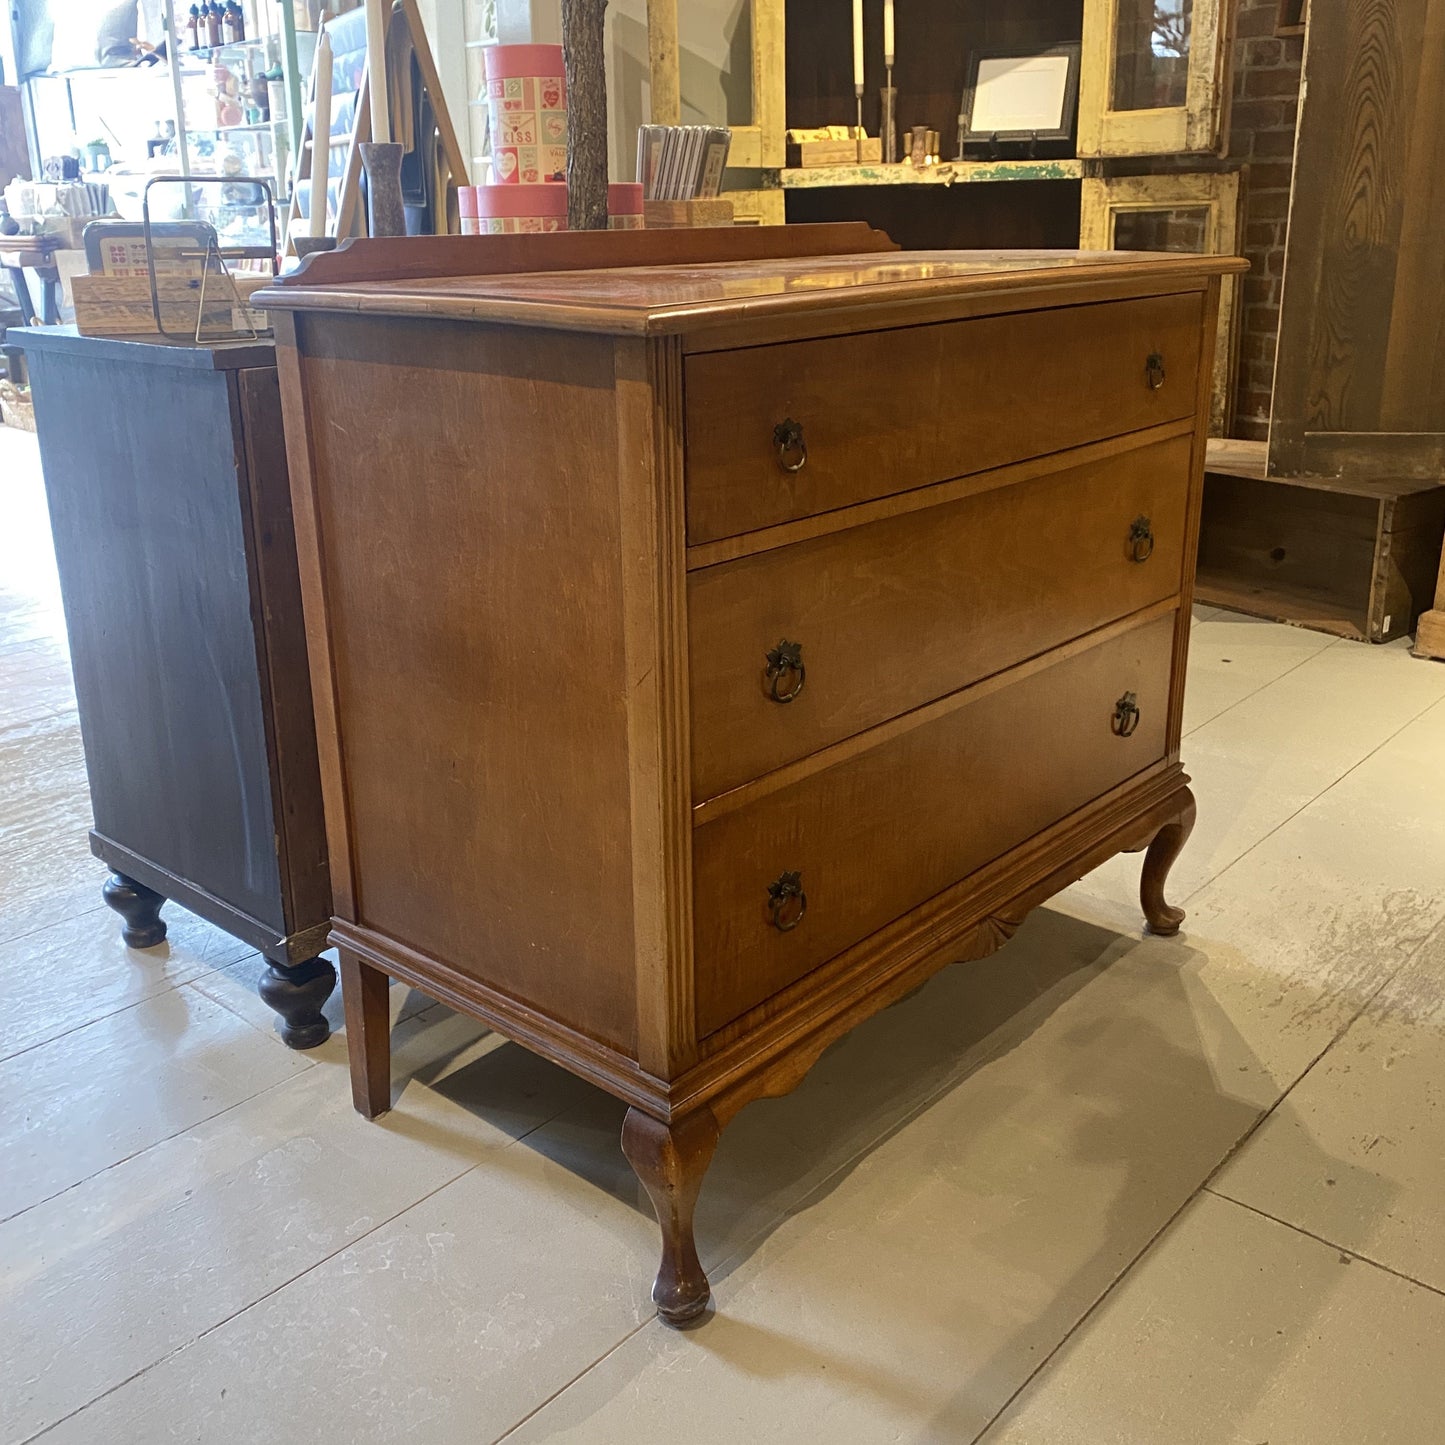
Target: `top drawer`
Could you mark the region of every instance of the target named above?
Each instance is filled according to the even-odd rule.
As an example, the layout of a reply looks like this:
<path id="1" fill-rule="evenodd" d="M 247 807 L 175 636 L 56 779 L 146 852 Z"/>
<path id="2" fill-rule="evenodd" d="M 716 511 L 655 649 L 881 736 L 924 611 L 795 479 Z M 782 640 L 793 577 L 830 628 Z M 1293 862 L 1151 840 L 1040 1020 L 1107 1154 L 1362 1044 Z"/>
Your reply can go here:
<path id="1" fill-rule="evenodd" d="M 689 356 L 684 363 L 688 542 L 695 545 L 1189 416 L 1195 411 L 1203 299 L 1197 292 L 957 321 Z"/>

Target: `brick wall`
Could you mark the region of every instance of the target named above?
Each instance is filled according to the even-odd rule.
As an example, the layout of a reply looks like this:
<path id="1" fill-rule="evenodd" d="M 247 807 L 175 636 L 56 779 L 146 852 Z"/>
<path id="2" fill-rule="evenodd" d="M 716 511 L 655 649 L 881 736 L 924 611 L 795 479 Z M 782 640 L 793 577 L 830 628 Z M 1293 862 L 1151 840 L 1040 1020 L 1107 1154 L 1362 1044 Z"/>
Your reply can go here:
<path id="1" fill-rule="evenodd" d="M 1303 38 L 1275 36 L 1279 0 L 1238 0 L 1229 160 L 1248 164 L 1244 250 L 1252 269 L 1243 279 L 1239 375 L 1234 435 L 1259 441 L 1267 436 L 1302 58 Z"/>

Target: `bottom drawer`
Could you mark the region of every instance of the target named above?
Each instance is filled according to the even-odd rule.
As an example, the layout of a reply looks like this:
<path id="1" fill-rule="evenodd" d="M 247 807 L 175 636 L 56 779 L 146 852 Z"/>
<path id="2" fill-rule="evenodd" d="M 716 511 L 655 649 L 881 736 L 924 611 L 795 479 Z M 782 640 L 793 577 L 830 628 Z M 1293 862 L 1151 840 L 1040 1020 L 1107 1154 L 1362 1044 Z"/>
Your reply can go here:
<path id="1" fill-rule="evenodd" d="M 1175 617 L 1172 613 L 1000 685 L 984 684 L 927 708 L 925 720 L 853 756 L 701 824 L 694 832 L 694 890 L 697 1027 L 708 1035 L 886 924 L 1164 756 Z M 1139 710 L 1126 737 L 1115 731 L 1116 702 L 1133 693 Z M 794 873 L 806 904 L 791 892 Z"/>

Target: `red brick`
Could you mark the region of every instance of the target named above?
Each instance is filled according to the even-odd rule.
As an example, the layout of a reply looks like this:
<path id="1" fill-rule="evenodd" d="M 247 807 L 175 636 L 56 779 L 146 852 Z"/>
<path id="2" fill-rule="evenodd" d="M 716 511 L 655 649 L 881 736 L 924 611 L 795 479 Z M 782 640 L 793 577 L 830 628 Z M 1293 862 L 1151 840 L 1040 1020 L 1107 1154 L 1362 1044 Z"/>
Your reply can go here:
<path id="1" fill-rule="evenodd" d="M 1288 192 L 1292 178 L 1292 163 L 1287 161 L 1256 163 L 1251 167 L 1249 182 L 1251 194 L 1276 190 Z"/>
<path id="2" fill-rule="evenodd" d="M 1300 82 L 1300 71 L 1293 67 L 1281 67 L 1272 69 L 1251 69 L 1246 71 L 1244 92 L 1245 97 L 1295 97 L 1298 93 Z"/>
<path id="3" fill-rule="evenodd" d="M 1236 35 L 1242 39 L 1273 35 L 1278 7 L 1277 3 L 1266 3 L 1251 5 L 1242 2 L 1236 20 Z"/>
<path id="4" fill-rule="evenodd" d="M 1258 131 L 1293 127 L 1293 108 L 1278 99 L 1249 99 L 1236 102 L 1233 107 L 1231 122 L 1233 127 Z"/>
<path id="5" fill-rule="evenodd" d="M 1252 139 L 1252 154 L 1255 158 L 1272 160 L 1276 159 L 1288 161 L 1292 166 L 1295 138 L 1295 130 L 1291 127 L 1274 130 L 1263 130 L 1250 132 Z"/>
<path id="6" fill-rule="evenodd" d="M 1250 223 L 1263 224 L 1281 224 L 1288 220 L 1290 192 L 1285 190 L 1258 191 L 1251 186 L 1248 195 L 1248 215 Z"/>
<path id="7" fill-rule="evenodd" d="M 1282 241 L 1283 227 L 1276 221 L 1261 221 L 1252 218 L 1246 226 L 1245 237 L 1246 248 L 1251 251 L 1261 251 L 1277 245 Z"/>

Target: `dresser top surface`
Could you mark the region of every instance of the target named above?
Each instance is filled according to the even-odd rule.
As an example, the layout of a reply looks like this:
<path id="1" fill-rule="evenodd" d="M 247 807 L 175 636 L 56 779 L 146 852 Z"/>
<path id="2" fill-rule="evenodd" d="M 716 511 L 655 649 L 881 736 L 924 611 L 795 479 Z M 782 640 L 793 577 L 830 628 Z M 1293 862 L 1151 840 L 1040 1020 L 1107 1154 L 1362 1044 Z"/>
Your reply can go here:
<path id="1" fill-rule="evenodd" d="M 674 334 L 742 320 L 841 305 L 891 305 L 983 293 L 1088 285 L 1138 282 L 1142 290 L 1169 283 L 1202 285 L 1207 277 L 1246 269 L 1236 257 L 1156 253 L 1028 250 L 903 252 L 490 275 L 470 275 L 315 286 L 295 284 L 258 293 L 257 304 L 274 308 L 430 316 L 625 334 Z"/>

